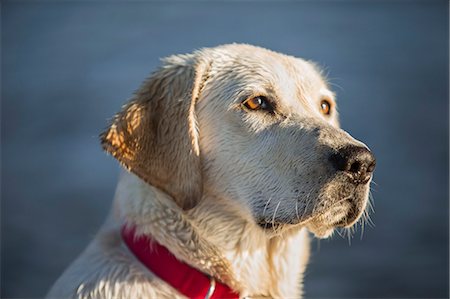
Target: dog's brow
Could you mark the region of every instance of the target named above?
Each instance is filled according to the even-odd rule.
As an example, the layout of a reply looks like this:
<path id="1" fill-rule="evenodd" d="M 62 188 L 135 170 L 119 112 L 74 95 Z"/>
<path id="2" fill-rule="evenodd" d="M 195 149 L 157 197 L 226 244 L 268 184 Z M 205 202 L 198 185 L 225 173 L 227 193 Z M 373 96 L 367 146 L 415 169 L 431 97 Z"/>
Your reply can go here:
<path id="1" fill-rule="evenodd" d="M 329 98 L 334 100 L 335 99 L 335 95 L 332 91 L 328 90 L 330 89 L 322 88 L 320 91 L 323 96 L 328 97 L 329 97 Z"/>

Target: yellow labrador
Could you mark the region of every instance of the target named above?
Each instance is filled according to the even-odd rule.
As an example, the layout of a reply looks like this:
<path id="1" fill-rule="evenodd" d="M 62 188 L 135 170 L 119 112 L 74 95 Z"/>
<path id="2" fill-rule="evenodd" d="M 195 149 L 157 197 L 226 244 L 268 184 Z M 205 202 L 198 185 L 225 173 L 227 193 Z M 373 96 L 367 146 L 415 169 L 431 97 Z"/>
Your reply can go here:
<path id="1" fill-rule="evenodd" d="M 132 241 L 148 236 L 148 249 L 154 244 L 169 251 L 179 261 L 210 279 L 209 294 L 199 295 L 214 298 L 214 283 L 223 285 L 241 297 L 275 297 L 286 298 L 301 297 L 303 275 L 308 259 L 309 246 L 308 231 L 320 238 L 326 238 L 338 227 L 351 227 L 365 212 L 375 159 L 366 146 L 339 128 L 338 117 L 334 95 L 315 65 L 304 60 L 250 45 L 231 44 L 166 58 L 162 66 L 149 78 L 116 116 L 101 137 L 102 147 L 126 168 L 119 181 L 111 214 L 92 243 L 58 280 L 49 293 L 49 297 L 104 298 L 182 298 L 190 295 L 182 292 L 146 265 L 130 244 L 124 244 L 124 226 L 133 228 Z"/>

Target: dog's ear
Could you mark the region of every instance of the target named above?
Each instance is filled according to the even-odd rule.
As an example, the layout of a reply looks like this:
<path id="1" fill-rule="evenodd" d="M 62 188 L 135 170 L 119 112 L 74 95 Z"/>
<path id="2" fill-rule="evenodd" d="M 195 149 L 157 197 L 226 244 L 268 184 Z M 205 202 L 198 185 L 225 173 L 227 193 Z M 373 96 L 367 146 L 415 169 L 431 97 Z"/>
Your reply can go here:
<path id="1" fill-rule="evenodd" d="M 195 104 L 207 79 L 207 75 L 210 64 L 205 61 L 200 61 L 193 55 L 172 56 L 165 59 L 163 64 L 141 87 L 130 100 L 114 118 L 109 128 L 100 135 L 102 147 L 113 156 L 126 168 L 148 183 L 168 193 L 182 209 L 189 209 L 195 206 L 202 196 L 202 183 L 198 135 L 196 124 Z"/>

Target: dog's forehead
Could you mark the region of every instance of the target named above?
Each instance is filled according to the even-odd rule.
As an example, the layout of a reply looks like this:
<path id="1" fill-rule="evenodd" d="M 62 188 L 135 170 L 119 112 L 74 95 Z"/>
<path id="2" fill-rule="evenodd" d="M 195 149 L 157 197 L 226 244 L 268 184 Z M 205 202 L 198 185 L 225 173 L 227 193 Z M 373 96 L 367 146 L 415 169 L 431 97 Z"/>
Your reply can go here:
<path id="1" fill-rule="evenodd" d="M 252 89 L 256 93 L 263 93 L 268 90 L 273 91 L 284 105 L 293 109 L 304 108 L 316 102 L 322 96 L 332 97 L 333 94 L 329 90 L 325 80 L 321 75 L 318 67 L 312 63 L 296 57 L 286 55 L 261 48 L 245 45 L 234 45 L 222 48 L 220 52 L 225 58 L 228 67 L 224 68 L 225 74 L 228 78 L 232 78 L 236 88 Z"/>

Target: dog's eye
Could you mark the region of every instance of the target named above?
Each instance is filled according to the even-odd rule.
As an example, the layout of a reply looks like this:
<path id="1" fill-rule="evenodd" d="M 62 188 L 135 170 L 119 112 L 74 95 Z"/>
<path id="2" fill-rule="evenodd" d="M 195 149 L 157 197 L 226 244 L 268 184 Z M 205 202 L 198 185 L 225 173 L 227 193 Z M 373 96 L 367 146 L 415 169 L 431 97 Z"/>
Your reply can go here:
<path id="1" fill-rule="evenodd" d="M 272 108 L 267 98 L 263 96 L 258 96 L 256 97 L 250 98 L 244 101 L 242 104 L 244 106 L 248 109 L 251 110 L 266 110 L 270 111 L 273 109 Z"/>
<path id="2" fill-rule="evenodd" d="M 327 100 L 322 100 L 320 106 L 320 110 L 322 114 L 326 115 L 330 115 L 331 111 L 331 105 L 329 101 Z"/>

